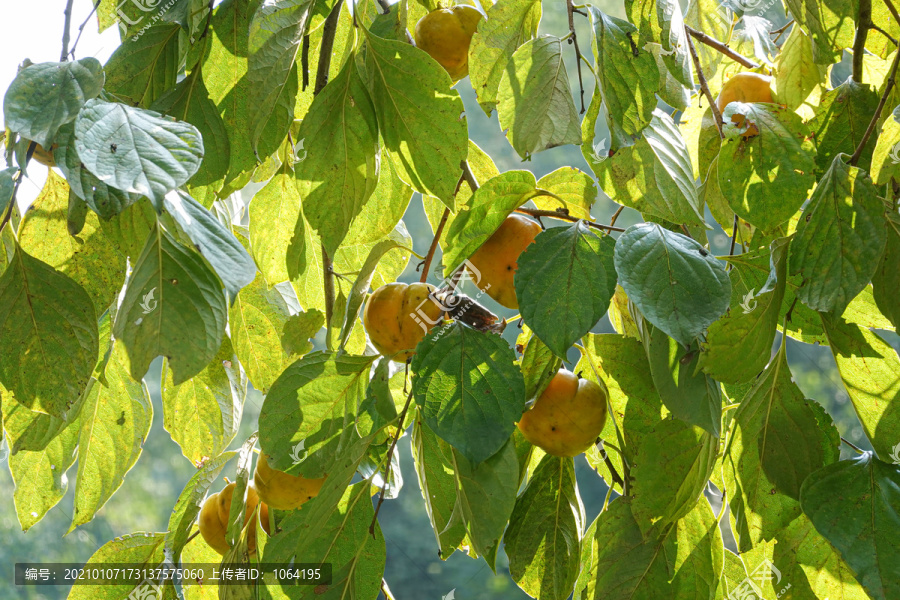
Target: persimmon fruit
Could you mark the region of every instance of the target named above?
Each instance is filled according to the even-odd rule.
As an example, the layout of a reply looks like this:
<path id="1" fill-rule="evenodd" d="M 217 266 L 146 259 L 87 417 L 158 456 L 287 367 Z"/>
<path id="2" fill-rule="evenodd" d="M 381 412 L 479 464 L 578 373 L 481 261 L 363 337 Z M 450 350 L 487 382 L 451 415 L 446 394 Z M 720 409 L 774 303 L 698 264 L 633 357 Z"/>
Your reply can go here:
<path id="1" fill-rule="evenodd" d="M 403 363 L 414 354 L 414 349 L 430 329 L 441 320 L 442 306 L 428 297 L 435 289 L 431 284 L 417 283 L 408 284 L 395 282 L 379 287 L 369 298 L 363 314 L 363 323 L 373 345 L 384 356 L 394 355 L 393 360 Z"/>
<path id="2" fill-rule="evenodd" d="M 199 527 L 200 533 L 208 545 L 219 553 L 223 555 L 230 549 L 226 537 L 233 495 L 236 484 L 231 482 L 219 492 L 211 494 L 205 501 L 201 509 L 199 517 Z M 254 517 L 257 506 L 259 506 L 259 518 L 265 531 L 270 534 L 268 509 L 267 505 L 260 502 L 257 492 L 252 483 L 246 487 L 247 497 L 244 518 L 244 527 Z M 256 527 L 249 532 L 248 543 L 249 550 L 252 554 L 256 549 Z"/>
<path id="3" fill-rule="evenodd" d="M 743 72 L 735 75 L 725 82 L 716 101 L 718 110 L 722 113 L 727 105 L 733 102 L 758 103 L 773 103 L 773 97 L 771 87 L 772 77 L 750 72 Z M 745 139 L 759 134 L 758 128 L 752 122 L 742 135 Z M 740 128 L 746 118 L 739 114 L 734 114 L 731 121 Z"/>
<path id="4" fill-rule="evenodd" d="M 253 477 L 255 487 L 260 499 L 269 507 L 281 510 L 291 510 L 299 508 L 306 502 L 318 494 L 326 478 L 318 478 L 310 479 L 299 476 L 294 476 L 271 467 L 265 455 L 260 454 Z"/>
<path id="5" fill-rule="evenodd" d="M 482 289 L 486 289 L 487 294 L 504 307 L 515 309 L 519 306 L 515 291 L 514 276 L 518 266 L 517 261 L 522 252 L 531 244 L 542 229 L 537 222 L 520 214 L 514 213 L 507 217 L 490 238 L 470 257 L 469 262 L 478 272 L 472 274 L 477 286 Z"/>
<path id="6" fill-rule="evenodd" d="M 416 46 L 425 51 L 441 65 L 455 82 L 465 77 L 468 73 L 468 54 L 471 40 L 483 15 L 475 8 L 468 5 L 457 5 L 450 8 L 440 8 L 430 12 L 420 19 L 415 28 L 415 37 Z"/>

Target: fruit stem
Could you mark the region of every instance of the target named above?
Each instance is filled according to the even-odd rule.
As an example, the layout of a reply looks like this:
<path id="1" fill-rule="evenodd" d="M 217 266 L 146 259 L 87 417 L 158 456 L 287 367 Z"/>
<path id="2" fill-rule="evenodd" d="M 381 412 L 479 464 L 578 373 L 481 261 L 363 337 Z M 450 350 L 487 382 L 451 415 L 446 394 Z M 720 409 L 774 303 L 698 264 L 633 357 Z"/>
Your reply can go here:
<path id="1" fill-rule="evenodd" d="M 857 446 L 847 440 L 843 437 L 840 437 L 841 441 L 847 445 L 859 454 L 864 454 L 864 450 L 863 450 Z"/>
<path id="2" fill-rule="evenodd" d="M 897 49 L 890 71 L 886 86 L 875 112 L 861 140 L 849 162 L 850 166 L 856 166 L 861 156 L 868 141 L 876 127 L 887 100 L 895 84 L 896 75 L 900 61 L 900 48 Z"/>
<path id="3" fill-rule="evenodd" d="M 700 31 L 694 29 L 689 26 L 685 25 L 685 29 L 688 35 L 693 37 L 702 43 L 714 49 L 749 69 L 758 69 L 761 65 L 750 59 L 734 51 L 726 44 Z"/>
<path id="4" fill-rule="evenodd" d="M 706 97 L 715 120 L 717 130 L 721 139 L 725 139 L 723 131 L 723 125 L 722 116 L 711 93 L 700 63 L 699 57 L 695 47 L 691 39 L 691 29 L 685 24 L 685 30 L 688 34 L 686 39 L 698 78 L 700 87 L 703 94 Z"/>

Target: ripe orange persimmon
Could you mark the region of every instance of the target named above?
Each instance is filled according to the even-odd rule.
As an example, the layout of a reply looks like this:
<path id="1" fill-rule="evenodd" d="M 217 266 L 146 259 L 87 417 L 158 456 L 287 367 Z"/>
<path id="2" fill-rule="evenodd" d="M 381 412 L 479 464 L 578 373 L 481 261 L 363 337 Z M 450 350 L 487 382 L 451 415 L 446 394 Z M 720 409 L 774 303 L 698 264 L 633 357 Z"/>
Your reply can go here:
<path id="1" fill-rule="evenodd" d="M 466 5 L 458 5 L 448 9 L 443 8 L 432 11 L 420 19 L 415 28 L 415 40 L 417 47 L 425 51 L 444 67 L 454 82 L 464 78 L 468 73 L 468 55 L 470 43 L 482 15 L 476 8 Z"/>
<path id="2" fill-rule="evenodd" d="M 204 503 L 201 509 L 199 517 L 199 529 L 202 536 L 209 546 L 223 555 L 231 548 L 225 538 L 227 532 L 233 494 L 236 484 L 230 483 L 218 493 L 211 494 Z M 247 498 L 244 519 L 245 526 L 254 516 L 258 504 L 259 506 L 259 519 L 266 532 L 270 534 L 268 508 L 265 503 L 260 504 L 258 495 L 252 483 L 247 486 Z M 256 531 L 255 526 L 249 533 L 248 545 L 251 553 L 255 552 L 256 546 Z"/>
<path id="3" fill-rule="evenodd" d="M 758 103 L 773 103 L 773 98 L 771 88 L 772 77 L 750 72 L 743 72 L 735 75 L 725 82 L 716 101 L 717 106 L 721 114 L 729 103 L 735 102 Z M 753 137 L 759 133 L 757 127 L 751 123 L 746 131 L 741 135 L 745 138 Z M 740 127 L 744 121 L 744 115 L 734 114 L 731 122 Z"/>
<path id="4" fill-rule="evenodd" d="M 513 213 L 507 218 L 487 241 L 468 260 L 479 273 L 472 273 L 478 287 L 487 291 L 488 295 L 500 304 L 508 308 L 514 309 L 519 307 L 514 284 L 514 276 L 517 269 L 517 262 L 520 255 L 542 230 L 541 226 L 535 221 L 520 214 Z"/>
<path id="5" fill-rule="evenodd" d="M 441 306 L 429 298 L 429 294 L 435 290 L 433 285 L 421 283 L 390 283 L 375 290 L 367 302 L 363 316 L 363 323 L 372 343 L 381 354 L 387 355 L 396 354 L 392 360 L 404 362 L 414 354 L 414 348 L 424 337 L 427 331 L 441 319 Z"/>
<path id="6" fill-rule="evenodd" d="M 574 457 L 588 449 L 595 441 L 604 427 L 607 415 L 607 394 L 601 386 L 586 379 L 581 379 L 568 370 L 561 369 L 538 398 L 531 409 L 524 413 L 518 424 L 519 429 L 527 440 L 554 456 Z"/>
<path id="7" fill-rule="evenodd" d="M 274 469 L 269 465 L 265 455 L 260 453 L 253 479 L 259 497 L 265 504 L 279 510 L 290 510 L 298 508 L 303 504 L 317 495 L 324 483 L 325 478 L 308 479 L 301 476 L 296 476 Z"/>

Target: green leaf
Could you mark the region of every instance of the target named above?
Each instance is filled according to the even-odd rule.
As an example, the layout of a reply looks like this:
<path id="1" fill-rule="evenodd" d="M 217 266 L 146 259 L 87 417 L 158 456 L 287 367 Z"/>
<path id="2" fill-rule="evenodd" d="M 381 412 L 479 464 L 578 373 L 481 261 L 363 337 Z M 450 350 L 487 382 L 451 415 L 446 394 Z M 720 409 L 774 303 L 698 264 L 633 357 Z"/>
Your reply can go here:
<path id="1" fill-rule="evenodd" d="M 96 177 L 118 189 L 147 196 L 159 210 L 165 194 L 188 181 L 200 166 L 204 151 L 203 142 L 199 131 L 188 123 L 167 119 L 155 112 L 99 100 L 91 100 L 84 107 L 75 122 L 75 148 L 84 166 Z"/>
<path id="2" fill-rule="evenodd" d="M 217 456 L 225 450 L 234 438 L 240 424 L 246 392 L 246 378 L 242 378 L 231 341 L 226 336 L 218 353 L 211 363 L 198 374 L 179 385 L 174 385 L 172 373 L 164 361 L 161 379 L 161 393 L 163 409 L 163 425 L 186 458 L 199 469 L 210 458 Z M 236 337 L 236 332 L 232 328 L 232 335 Z"/>
<path id="3" fill-rule="evenodd" d="M 417 409 L 411 435 L 411 445 L 414 462 L 427 513 L 438 544 L 440 558 L 447 561 L 466 536 L 465 523 L 458 516 L 454 518 L 454 510 L 457 504 L 457 486 L 452 447 L 437 436 L 423 421 Z"/>
<path id="4" fill-rule="evenodd" d="M 726 108 L 723 115 L 727 135 L 735 134 L 723 140 L 718 162 L 718 184 L 733 211 L 742 218 L 764 231 L 772 231 L 792 217 L 808 197 L 808 191 L 815 183 L 815 152 L 808 129 L 799 116 L 785 108 L 764 104 L 746 104 L 732 101 Z M 760 134 L 746 139 L 736 134 L 737 127 L 729 123 L 734 115 L 744 115 L 744 125 L 754 124 Z"/>
<path id="5" fill-rule="evenodd" d="M 514 210 L 537 195 L 535 177 L 531 172 L 514 170 L 505 172 L 483 183 L 465 206 L 462 207 L 448 227 L 443 259 L 445 276 L 449 276 L 459 264 L 472 255 L 497 229 Z"/>
<path id="6" fill-rule="evenodd" d="M 811 0 L 787 0 L 785 3 L 791 14 L 814 42 L 815 46 L 817 62 L 821 64 L 831 64 L 840 59 L 841 51 L 852 46 L 856 29 L 855 20 L 856 13 L 849 3 L 844 2 L 828 5 Z"/>
<path id="7" fill-rule="evenodd" d="M 484 556 L 489 565 L 494 570 L 494 562 L 491 558 L 495 558 L 501 536 L 514 509 L 519 482 L 519 466 L 514 444 L 511 437 L 497 453 L 480 463 L 472 464 L 458 451 L 452 450 L 453 464 L 458 484 L 458 510 L 465 523 L 469 541 L 477 554 Z"/>
<path id="8" fill-rule="evenodd" d="M 775 86 L 778 92 L 778 101 L 794 111 L 801 111 L 803 118 L 810 119 L 815 115 L 814 108 L 819 104 L 825 82 L 825 69 L 815 63 L 812 41 L 799 26 L 791 29 L 776 60 Z"/>
<path id="9" fill-rule="evenodd" d="M 631 227 L 616 240 L 615 265 L 620 284 L 630 298 L 651 323 L 686 346 L 726 311 L 730 297 L 731 284 L 723 265 L 700 244 L 692 239 L 665 229 L 657 224 L 643 223 Z"/>
<path id="10" fill-rule="evenodd" d="M 167 530 L 165 537 L 165 548 L 167 556 L 176 564 L 178 564 L 181 553 L 186 544 L 192 527 L 198 516 L 204 499 L 211 485 L 218 477 L 227 462 L 231 460 L 238 453 L 232 451 L 223 453 L 205 462 L 191 478 L 180 493 L 169 518 Z"/>
<path id="11" fill-rule="evenodd" d="M 582 600 L 599 600 L 607 598 L 713 598 L 723 566 L 723 547 L 717 521 L 706 499 L 699 501 L 688 515 L 671 526 L 654 529 L 653 534 L 645 537 L 635 521 L 630 503 L 623 497 L 611 503 L 606 511 L 601 513 L 585 534 L 581 560 L 582 570 L 575 587 L 575 598 Z"/>
<path id="12" fill-rule="evenodd" d="M 580 124 L 572 96 L 565 66 L 562 59 L 562 44 L 560 39 L 552 36 L 541 36 L 522 45 L 514 54 L 502 74 L 498 92 L 500 97 L 497 109 L 501 129 L 507 131 L 506 135 L 515 150 L 523 160 L 528 160 L 535 153 L 561 145 L 581 143 Z"/>
<path id="13" fill-rule="evenodd" d="M 122 484 L 125 476 L 140 457 L 142 446 L 149 432 L 152 421 L 152 406 L 148 390 L 143 382 L 136 382 L 129 375 L 127 358 L 123 348 L 116 343 L 104 371 L 107 384 L 94 383 L 79 414 L 78 468 L 73 517 L 69 532 L 90 521 Z"/>
<path id="14" fill-rule="evenodd" d="M 831 419 L 815 401 L 805 399 L 802 392 L 792 380 L 786 357 L 785 344 L 782 348 L 756 382 L 735 412 L 732 432 L 724 459 L 725 488 L 734 518 L 733 525 L 740 551 L 745 551 L 761 541 L 768 540 L 800 515 L 800 486 L 809 474 L 839 459 L 839 437 Z"/>
<path id="15" fill-rule="evenodd" d="M 659 82 L 659 73 L 654 56 L 648 51 L 638 46 L 636 27 L 626 21 L 607 15 L 593 7 L 589 7 L 594 36 L 593 45 L 598 81 L 614 141 L 626 136 L 635 136 L 649 124 L 657 104 L 656 93 Z"/>
<path id="16" fill-rule="evenodd" d="M 317 599 L 328 600 L 348 598 L 376 598 L 380 590 L 386 561 L 385 540 L 377 523 L 372 534 L 368 531 L 374 515 L 374 508 L 368 492 L 368 482 L 363 481 L 348 487 L 340 501 L 324 523 L 319 524 L 315 536 L 308 535 L 310 518 L 308 510 L 292 512 L 281 524 L 283 531 L 270 539 L 266 547 L 263 560 L 270 563 L 285 564 L 330 565 L 333 573 L 331 585 L 301 586 L 290 597 L 301 599 Z M 277 597 L 266 586 L 263 597 Z M 277 589 L 277 584 L 270 587 Z"/>
<path id="17" fill-rule="evenodd" d="M 586 219 L 591 219 L 590 208 L 598 196 L 597 187 L 590 175 L 573 167 L 562 167 L 542 177 L 537 183 L 537 188 L 550 192 L 555 196 L 540 196 L 533 199 L 535 205 L 538 209 L 547 210 L 567 209 L 570 215 Z"/>
<path id="18" fill-rule="evenodd" d="M 142 30 L 141 35 L 125 38 L 106 64 L 106 90 L 131 105 L 148 108 L 176 84 L 180 66 L 183 42 L 180 26 L 173 24 L 161 24 Z"/>
<path id="19" fill-rule="evenodd" d="M 99 344 L 96 313 L 90 297 L 81 286 L 67 276 L 28 254 L 17 245 L 12 261 L 0 278 L 0 344 L 3 348 L 0 358 L 0 383 L 11 392 L 17 402 L 32 410 L 63 418 L 85 389 L 97 360 Z"/>
<path id="20" fill-rule="evenodd" d="M 252 171 L 256 166 L 256 160 L 249 136 L 250 122 L 251 91 L 254 87 L 246 76 L 248 66 L 250 22 L 262 0 L 224 0 L 215 9 L 210 22 L 208 50 L 202 63 L 203 79 L 209 92 L 209 98 L 216 105 L 224 123 L 229 142 L 230 155 L 228 173 L 224 182 L 228 183 Z"/>
<path id="21" fill-rule="evenodd" d="M 513 351 L 503 339 L 493 334 L 477 331 L 459 322 L 455 322 L 421 341 L 411 363 L 414 396 L 422 411 L 423 420 L 436 434 L 449 443 L 471 462 L 477 465 L 499 451 L 509 438 L 524 410 L 525 398 L 524 382 Z"/>
<path id="22" fill-rule="evenodd" d="M 84 167 L 75 148 L 75 130 L 74 123 L 70 123 L 61 128 L 56 139 L 59 145 L 53 153 L 58 167 L 65 176 L 71 192 L 87 203 L 90 208 L 106 221 L 121 213 L 127 208 L 141 199 L 141 195 L 126 192 L 110 186 L 100 180 Z"/>
<path id="23" fill-rule="evenodd" d="M 283 324 L 281 335 L 281 342 L 284 352 L 289 356 L 302 356 L 313 349 L 313 345 L 310 341 L 324 325 L 325 315 L 319 311 L 315 309 L 293 315 Z"/>
<path id="24" fill-rule="evenodd" d="M 818 531 L 837 548 L 869 595 L 876 600 L 884 600 L 897 597 L 900 592 L 900 547 L 897 534 L 900 529 L 900 493 L 900 471 L 897 466 L 884 463 L 868 452 L 852 460 L 842 461 L 829 465 L 810 475 L 804 483 L 801 492 L 801 503 L 804 511 Z"/>
<path id="25" fill-rule="evenodd" d="M 642 331 L 643 344 L 647 352 L 651 376 L 664 405 L 678 418 L 692 424 L 700 426 L 715 437 L 719 437 L 721 428 L 722 402 L 719 384 L 698 368 L 700 354 L 698 345 L 696 341 L 685 347 L 666 335 L 661 329 L 649 328 L 644 324 Z"/>
<path id="26" fill-rule="evenodd" d="M 564 600 L 569 597 L 579 572 L 581 551 L 580 542 L 584 528 L 584 510 L 577 489 L 573 459 L 545 455 L 534 472 L 521 496 L 517 499 L 504 540 L 505 550 L 509 559 L 511 576 L 518 586 L 530 596 L 544 600 Z"/>
<path id="27" fill-rule="evenodd" d="M 298 76 L 295 63 L 304 36 L 307 32 L 312 8 L 315 3 L 310 0 L 277 0 L 271 3 L 263 3 L 253 16 L 249 31 L 247 83 L 248 101 L 247 116 L 252 149 L 260 156 L 268 156 L 276 150 L 287 133 L 293 120 L 293 109 L 298 89 Z M 259 147 L 267 127 L 278 133 L 272 139 L 275 143 Z"/>
<path id="28" fill-rule="evenodd" d="M 616 275 L 614 261 L 615 241 L 607 235 L 596 236 L 582 220 L 569 226 L 552 228 L 539 234 L 518 260 L 518 268 L 514 280 L 523 320 L 557 356 L 564 358 L 571 345 L 589 331 L 605 314 L 616 287 Z"/>
<path id="29" fill-rule="evenodd" d="M 718 439 L 699 427 L 685 423 L 679 419 L 667 419 L 648 433 L 644 438 L 635 458 L 631 474 L 635 481 L 633 488 L 632 513 L 642 532 L 646 534 L 655 526 L 665 526 L 687 516 L 702 496 L 714 467 L 719 447 Z"/>
<path id="30" fill-rule="evenodd" d="M 864 289 L 876 271 L 886 243 L 886 231 L 883 217 L 884 207 L 866 173 L 846 163 L 847 155 L 838 155 L 816 188 L 799 223 L 791 247 L 791 274 L 801 274 L 805 284 L 796 292 L 800 300 L 814 310 L 841 314 L 853 298 Z"/>
<path id="31" fill-rule="evenodd" d="M 873 295 L 878 308 L 885 317 L 889 319 L 895 328 L 900 324 L 900 297 L 896 292 L 900 287 L 900 271 L 897 267 L 900 262 L 900 220 L 895 213 L 888 213 L 886 217 L 887 221 L 887 240 L 885 250 L 877 269 L 872 279 Z"/>
<path id="32" fill-rule="evenodd" d="M 205 145 L 215 150 L 206 154 L 197 172 L 190 180 L 192 185 L 208 185 L 223 179 L 228 172 L 231 153 L 228 131 L 217 107 L 210 98 L 210 93 L 205 85 L 202 69 L 197 67 L 173 88 L 152 104 L 151 109 L 165 115 L 169 115 L 194 126 L 200 132 Z"/>
<path id="33" fill-rule="evenodd" d="M 114 336 L 123 342 L 130 358 L 132 376 L 137 380 L 142 379 L 154 359 L 160 355 L 166 356 L 173 375 L 173 385 L 179 385 L 203 370 L 219 351 L 225 331 L 227 306 L 220 281 L 198 254 L 181 245 L 166 232 L 158 224 L 148 237 L 144 249 L 134 265 L 114 326 Z"/>
<path id="34" fill-rule="evenodd" d="M 16 489 L 12 495 L 18 520 L 23 532 L 27 531 L 42 519 L 66 494 L 68 487 L 66 472 L 75 462 L 79 431 L 78 421 L 75 417 L 71 425 L 62 420 L 45 414 L 32 412 L 20 404 L 10 401 L 7 395 L 3 408 L 3 425 L 7 435 L 7 444 L 12 449 L 8 461 L 9 470 Z M 42 438 L 40 443 L 30 443 L 33 438 Z"/>
<path id="35" fill-rule="evenodd" d="M 135 533 L 118 537 L 108 542 L 95 552 L 84 566 L 88 568 L 95 567 L 101 569 L 112 563 L 123 563 L 142 567 L 148 569 L 158 568 L 164 562 L 164 533 Z M 68 596 L 69 600 L 125 600 L 137 590 L 136 594 L 142 594 L 149 588 L 143 581 L 135 581 L 121 585 L 109 585 L 108 579 L 96 580 L 90 577 L 90 570 L 78 585 L 73 586 Z"/>
<path id="36" fill-rule="evenodd" d="M 328 253 L 333 255 L 346 236 L 353 220 L 360 212 L 373 193 L 378 179 L 379 148 L 378 143 L 378 127 L 374 108 L 356 66 L 356 62 L 351 55 L 339 74 L 316 97 L 300 126 L 297 138 L 304 143 L 305 159 L 296 165 L 298 188 L 304 204 L 304 215 L 318 233 Z"/>
<path id="37" fill-rule="evenodd" d="M 865 433 L 877 454 L 885 459 L 900 455 L 900 402 L 900 358 L 892 346 L 866 327 L 847 322 L 842 318 L 838 319 L 824 314 L 820 314 L 827 338 L 836 362 L 839 374 Z"/>
<path id="38" fill-rule="evenodd" d="M 230 330 L 235 353 L 254 387 L 265 394 L 275 380 L 287 365 L 287 357 L 282 349 L 281 334 L 290 317 L 288 306 L 277 289 L 266 290 L 263 280 L 259 276 L 238 295 L 229 313 Z M 305 342 L 312 335 L 305 335 Z"/>
<path id="39" fill-rule="evenodd" d="M 413 194 L 413 190 L 400 179 L 392 162 L 386 161 L 380 165 L 377 184 L 374 191 L 359 213 L 353 219 L 345 239 L 364 244 L 377 242 L 390 235 L 401 220 L 405 213 Z M 457 199 L 464 197 L 463 193 L 459 193 Z"/>
<path id="40" fill-rule="evenodd" d="M 100 314 L 108 308 L 121 288 L 125 273 L 125 259 L 110 242 L 101 229 L 99 220 L 95 214 L 87 215 L 85 223 L 78 235 L 70 236 L 67 230 L 67 217 L 70 191 L 66 182 L 51 169 L 43 190 L 24 216 L 19 229 L 19 241 L 24 251 L 70 277 L 86 291 L 93 302 L 96 313 Z"/>
<path id="41" fill-rule="evenodd" d="M 498 102 L 498 90 L 501 78 L 515 51 L 520 45 L 536 36 L 542 12 L 541 3 L 535 0 L 500 0 L 487 9 L 487 18 L 480 20 L 477 33 L 472 38 L 469 53 L 469 76 L 481 107 L 489 117 Z"/>
<path id="42" fill-rule="evenodd" d="M 33 140 L 45 148 L 50 148 L 60 128 L 74 119 L 87 101 L 98 96 L 104 86 L 104 75 L 102 65 L 95 58 L 87 58 L 76 61 L 60 63 L 40 63 L 29 66 L 19 72 L 4 96 L 4 119 L 7 127 L 24 138 Z"/>
<path id="43" fill-rule="evenodd" d="M 322 477 L 345 436 L 350 431 L 359 406 L 365 397 L 370 367 L 376 356 L 363 357 L 344 355 L 333 356 L 323 352 L 314 352 L 294 362 L 274 382 L 265 398 L 260 414 L 260 447 L 269 457 L 269 463 L 273 468 L 310 477 Z M 291 460 L 292 449 L 302 441 L 310 456 L 298 467 Z"/>
<path id="44" fill-rule="evenodd" d="M 789 244 L 789 238 L 780 238 L 771 244 L 771 275 L 762 287 L 748 289 L 739 269 L 733 269 L 730 274 L 732 285 L 732 296 L 729 311 L 725 316 L 710 325 L 700 360 L 700 367 L 718 381 L 729 383 L 741 383 L 753 380 L 769 362 L 787 283 L 787 260 Z"/>
<path id="45" fill-rule="evenodd" d="M 673 0 L 625 0 L 626 12 L 640 33 L 642 48 L 648 42 L 659 46 L 663 65 L 674 80 L 693 91 L 694 85 L 683 17 L 680 4 Z"/>
<path id="46" fill-rule="evenodd" d="M 257 265 L 270 287 L 276 284 L 290 279 L 287 261 L 289 256 L 304 249 L 304 222 L 298 222 L 301 217 L 299 189 L 295 178 L 286 165 L 254 196 L 249 206 L 250 223 L 249 228 L 251 251 Z"/>
<path id="47" fill-rule="evenodd" d="M 821 172 L 830 168 L 840 153 L 853 154 L 862 139 L 879 103 L 878 94 L 872 86 L 856 83 L 850 78 L 839 86 L 822 94 L 821 101 L 816 111 L 816 117 L 810 124 L 810 128 L 814 131 L 817 148 L 816 163 Z M 870 137 L 858 163 L 861 169 L 868 170 L 871 162 L 875 141 Z"/>
<path id="48" fill-rule="evenodd" d="M 870 598 L 856 580 L 849 566 L 830 542 L 821 535 L 806 516 L 801 514 L 769 542 L 762 542 L 742 555 L 747 565 L 753 567 L 753 579 L 764 597 L 775 597 L 790 583 L 791 597 L 804 598 L 839 598 L 847 600 L 869 600 Z M 770 568 L 775 564 L 780 576 L 765 577 L 767 570 L 774 574 Z M 746 577 L 746 571 L 741 577 Z"/>
<path id="49" fill-rule="evenodd" d="M 179 191 L 173 191 L 165 196 L 163 203 L 164 208 L 175 220 L 191 241 L 196 249 L 211 265 L 223 283 L 229 298 L 233 301 L 243 287 L 250 284 L 256 276 L 256 266 L 252 258 L 235 236 L 230 228 L 224 225 L 204 207 L 186 193 Z"/>
<path id="50" fill-rule="evenodd" d="M 525 383 L 525 396 L 526 400 L 538 397 L 545 389 L 562 365 L 562 360 L 537 336 L 532 333 L 525 347 L 520 365 Z"/>
<path id="51" fill-rule="evenodd" d="M 14 177 L 18 170 L 14 168 L 8 168 L 0 171 L 0 214 L 5 215 L 8 208 L 12 200 L 15 188 L 15 182 Z M 5 266 L 6 260 L 0 261 Z"/>
<path id="52" fill-rule="evenodd" d="M 365 31 L 367 46 L 367 66 L 370 88 L 384 147 L 388 157 L 397 169 L 400 177 L 417 191 L 440 198 L 449 208 L 454 209 L 454 193 L 461 174 L 461 162 L 467 159 L 468 149 L 467 121 L 464 117 L 464 107 L 458 92 L 450 88 L 452 82 L 445 70 L 425 53 L 407 43 L 382 39 Z"/>
<path id="53" fill-rule="evenodd" d="M 900 148 L 896 145 L 900 144 L 900 111 L 898 106 L 893 112 L 890 118 L 886 118 L 882 124 L 875 148 L 873 152 L 871 166 L 871 177 L 875 185 L 883 185 L 889 182 L 892 177 L 896 177 L 900 172 L 897 165 L 900 164 Z"/>
<path id="54" fill-rule="evenodd" d="M 643 137 L 632 146 L 622 148 L 595 168 L 601 187 L 608 192 L 613 200 L 646 214 L 657 216 L 675 223 L 703 225 L 702 209 L 686 144 L 673 120 L 664 112 L 656 110 L 643 132 Z"/>

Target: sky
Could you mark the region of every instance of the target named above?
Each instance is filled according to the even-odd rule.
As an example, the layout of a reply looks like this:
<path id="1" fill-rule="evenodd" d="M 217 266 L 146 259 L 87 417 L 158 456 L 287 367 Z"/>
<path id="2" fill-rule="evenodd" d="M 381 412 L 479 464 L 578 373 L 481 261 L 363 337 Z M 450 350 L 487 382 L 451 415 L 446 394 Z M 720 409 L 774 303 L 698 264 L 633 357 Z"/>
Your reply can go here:
<path id="1" fill-rule="evenodd" d="M 7 0 L 0 3 L 0 23 L 4 23 L 4 31 L 0 38 L 0 88 L 4 93 L 16 75 L 18 66 L 26 57 L 35 63 L 59 60 L 64 22 L 65 0 L 29 0 L 24 2 Z M 119 44 L 119 35 L 116 27 L 106 30 L 102 35 L 98 33 L 96 16 L 92 18 L 85 28 L 76 50 L 76 59 L 92 56 L 104 63 Z M 38 195 L 46 179 L 47 169 L 33 160 L 28 169 L 28 177 L 22 184 L 18 195 L 19 205 L 23 208 L 30 204 Z M 92 0 L 74 0 L 71 35 L 73 44 L 78 34 L 78 28 L 87 18 L 92 8 Z"/>

